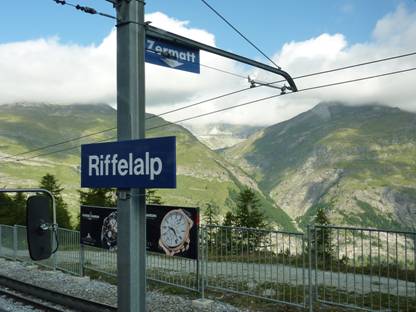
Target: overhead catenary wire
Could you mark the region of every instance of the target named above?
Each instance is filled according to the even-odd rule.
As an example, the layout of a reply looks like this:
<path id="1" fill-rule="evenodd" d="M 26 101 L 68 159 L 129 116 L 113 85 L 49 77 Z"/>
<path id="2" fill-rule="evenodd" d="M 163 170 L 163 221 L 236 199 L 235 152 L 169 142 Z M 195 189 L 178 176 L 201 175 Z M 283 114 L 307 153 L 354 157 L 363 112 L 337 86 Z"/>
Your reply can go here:
<path id="1" fill-rule="evenodd" d="M 382 58 L 375 60 L 368 61 L 345 66 L 339 67 L 333 69 L 325 70 L 313 73 L 305 74 L 293 77 L 294 81 L 296 79 L 300 79 L 319 75 L 331 73 L 348 69 L 374 64 L 387 61 L 408 57 L 416 55 L 416 51 L 412 52 L 411 52 L 394 56 Z M 270 85 L 283 82 L 286 80 L 277 80 L 279 81 L 275 81 L 266 83 Z"/>
<path id="2" fill-rule="evenodd" d="M 112 127 L 112 128 L 105 129 L 100 131 L 73 138 L 70 138 L 66 140 L 59 142 L 42 146 L 28 151 L 17 153 L 13 155 L 2 157 L 1 156 L 0 160 L 13 158 L 31 153 L 45 149 L 57 146 L 75 141 L 85 138 L 93 136 L 107 132 L 117 129 L 116 127 Z"/>
<path id="3" fill-rule="evenodd" d="M 206 68 L 220 72 L 233 76 L 238 78 L 247 79 L 247 76 L 246 76 L 223 69 L 213 66 L 204 64 L 200 62 L 196 62 L 193 64 L 199 65 Z M 168 54 L 166 56 L 161 53 L 151 49 L 146 48 L 146 51 L 153 53 L 169 58 L 175 59 L 176 58 L 172 57 Z"/>
<path id="4" fill-rule="evenodd" d="M 415 55 L 416 52 L 412 52 L 406 54 L 385 58 L 373 61 L 365 62 L 329 70 L 293 77 L 293 79 L 297 79 L 304 78 L 321 74 L 329 73 L 337 71 L 371 64 L 379 62 L 391 60 L 403 57 Z M 102 16 L 117 20 L 117 17 L 104 13 L 99 12 L 93 8 L 84 6 L 77 5 L 69 3 L 65 0 L 51 0 L 58 4 L 71 6 L 86 13 L 93 14 L 98 14 Z M 263 83 L 263 86 L 267 86 L 267 84 L 274 84 L 284 82 L 285 80 L 276 81 L 267 83 Z M 205 1 L 201 0 L 208 6 L 213 9 L 216 13 L 220 15 L 218 11 L 217 11 Z M 265 55 L 264 56 L 268 59 L 278 68 L 280 69 L 279 65 L 274 64 L 274 62 Z M 217 70 L 224 71 L 220 69 L 216 69 L 210 66 L 200 64 L 203 66 Z M 109 0 L 105 0 L 113 4 L 117 4 L 117 1 Z M 232 75 L 243 77 L 235 73 L 227 72 Z M 221 17 L 228 23 L 229 23 L 222 15 Z M 136 1 L 145 3 L 141 0 L 140 0 L 136 0 Z M 234 28 L 231 24 L 229 25 Z M 237 32 L 239 30 L 235 29 Z M 263 54 L 260 50 L 259 52 Z M 247 38 L 244 39 L 248 40 Z"/>
<path id="5" fill-rule="evenodd" d="M 273 95 L 250 101 L 238 104 L 224 108 L 209 112 L 193 116 L 172 122 L 166 122 L 166 125 L 156 126 L 145 130 L 151 130 L 166 126 L 167 126 L 173 123 L 175 124 L 206 116 L 225 111 L 245 106 L 263 101 L 268 100 L 287 95 L 293 93 L 282 93 Z M 343 81 L 326 84 L 305 88 L 299 89 L 297 93 L 302 92 L 325 88 L 335 86 L 351 83 L 373 79 L 398 74 L 404 73 L 416 70 L 416 67 L 406 69 L 375 75 L 369 76 Z"/>
<path id="6" fill-rule="evenodd" d="M 114 16 L 109 14 L 98 11 L 95 9 L 91 7 L 85 6 L 83 6 L 79 4 L 74 4 L 69 2 L 65 0 L 51 0 L 58 4 L 62 5 L 66 5 L 74 8 L 85 13 L 93 15 L 98 15 L 109 18 L 115 20 L 117 20 L 117 17 Z"/>
<path id="7" fill-rule="evenodd" d="M 294 77 L 293 79 L 299 79 L 344 70 L 367 65 L 372 64 L 393 60 L 416 55 L 416 51 L 403 54 L 364 62 L 350 65 L 322 71 L 313 73 L 306 74 Z M 187 105 L 174 109 L 155 115 L 145 118 L 147 120 L 159 117 L 203 104 L 250 90 L 254 88 L 259 87 L 266 86 L 268 84 L 259 84 L 249 87 L 240 89 L 216 96 Z M 114 127 L 106 129 L 102 130 L 84 136 L 72 138 L 59 142 L 47 145 L 24 152 L 19 153 L 9 156 L 1 157 L 0 160 L 5 159 L 10 159 L 14 158 L 18 156 L 25 155 L 37 151 L 60 145 L 81 139 L 85 137 L 89 137 L 116 129 Z M 276 81 L 268 83 L 269 85 L 274 84 L 283 81 Z"/>
<path id="8" fill-rule="evenodd" d="M 111 131 L 116 129 L 116 127 L 112 127 L 110 128 L 104 129 L 100 131 L 92 133 L 82 136 L 68 139 L 64 141 L 59 142 L 47 145 L 31 150 L 0 158 L 0 160 L 16 158 L 16 157 L 49 148 L 54 147 L 71 142 L 84 138 L 90 137 L 99 134 Z M 170 110 L 157 115 L 152 115 L 144 119 L 147 120 L 153 119 L 159 117 L 188 108 L 203 104 L 211 101 L 220 99 L 235 94 L 242 92 L 246 90 L 251 89 L 249 88 L 243 89 L 231 92 L 214 97 L 194 103 L 186 106 L 187 107 L 182 107 L 175 109 Z"/>
<path id="9" fill-rule="evenodd" d="M 21 152 L 8 156 L 0 157 L 0 160 L 3 160 L 13 158 L 24 155 L 34 152 L 68 143 L 81 139 L 93 136 L 114 130 L 116 129 L 116 127 L 107 128 L 96 132 L 91 133 L 81 136 L 67 139 L 63 141 L 58 142 L 46 145 L 27 151 Z M 228 93 L 212 98 L 195 103 L 188 107 L 199 105 L 211 101 L 215 100 L 250 89 L 251 88 L 245 88 L 236 92 L 232 92 Z M 206 65 L 199 64 L 204 67 L 231 75 L 235 76 L 240 78 L 247 79 L 247 77 L 242 75 L 237 74 L 224 70 Z M 146 120 L 151 119 L 162 116 L 166 114 L 178 111 L 185 108 L 178 108 L 162 113 L 158 115 L 154 115 L 146 118 Z"/>
<path id="10" fill-rule="evenodd" d="M 256 45 L 243 34 L 233 25 L 220 13 L 214 8 L 206 1 L 205 0 L 201 0 L 205 5 L 219 17 L 230 27 L 235 31 L 245 40 L 252 46 L 267 59 L 273 64 L 276 68 L 281 69 L 281 68 Z"/>
<path id="11" fill-rule="evenodd" d="M 224 108 L 200 114 L 185 118 L 172 122 L 167 122 L 164 124 L 152 127 L 145 129 L 148 131 L 168 126 L 195 119 L 222 112 L 245 106 L 264 101 L 288 95 L 293 93 L 281 93 L 245 102 Z M 416 67 L 413 67 L 405 69 L 369 76 L 325 84 L 299 89 L 297 93 L 336 86 L 346 84 L 358 82 L 373 79 L 415 71 Z M 80 145 L 71 147 L 59 150 L 41 154 L 36 155 L 21 159 L 16 159 L 16 161 L 24 161 L 43 156 L 45 156 L 70 150 L 81 147 Z M 104 139 L 104 140 L 93 142 L 97 143 L 115 139 L 115 137 Z"/>
<path id="12" fill-rule="evenodd" d="M 70 3 L 65 0 L 51 0 L 58 4 L 70 6 L 89 14 L 96 14 L 116 20 L 120 22 L 117 18 L 117 17 L 104 13 L 98 11 L 91 7 L 86 6 L 82 6 L 78 4 L 76 4 Z M 207 68 L 221 72 L 240 78 L 247 79 L 247 77 L 242 75 L 238 74 L 225 70 L 217 68 L 212 66 L 199 63 L 199 65 L 200 65 Z M 105 0 L 108 2 L 113 3 L 111 4 L 116 5 L 119 4 L 115 1 L 111 0 Z M 280 67 L 275 64 L 271 59 L 269 59 L 276 67 L 280 69 Z M 139 0 L 135 0 L 139 2 L 143 2 L 145 1 Z M 156 51 L 149 50 L 148 51 L 154 52 Z M 266 58 L 269 58 L 266 56 L 265 54 Z"/>
<path id="13" fill-rule="evenodd" d="M 293 77 L 293 79 L 297 79 L 309 77 L 322 74 L 329 73 L 337 71 L 371 64 L 379 62 L 391 60 L 403 57 L 415 55 L 416 52 L 412 52 L 410 53 L 386 58 L 347 66 L 309 74 Z M 118 20 L 115 16 L 99 12 L 92 8 L 68 3 L 66 0 L 51 0 L 59 4 L 72 6 L 87 13 L 94 14 L 98 14 L 102 16 L 107 17 Z M 219 16 L 245 39 L 249 41 L 257 50 L 258 48 L 251 42 L 230 23 L 216 10 L 204 0 L 200 0 L 203 2 Z M 200 64 L 202 66 L 209 68 L 232 75 L 238 77 L 246 79 L 248 77 L 244 77 L 241 75 L 213 67 L 208 65 Z M 272 82 L 261 82 L 258 86 L 269 86 L 273 84 L 285 82 L 285 80 L 279 80 Z M 263 54 L 263 52 L 259 50 L 263 55 L 273 63 L 276 67 L 280 69 L 281 68 L 272 61 L 267 55 Z M 116 5 L 118 1 L 109 0 L 105 0 Z M 136 1 L 146 3 L 142 0 L 136 0 Z M 253 88 L 256 85 L 252 85 Z"/>

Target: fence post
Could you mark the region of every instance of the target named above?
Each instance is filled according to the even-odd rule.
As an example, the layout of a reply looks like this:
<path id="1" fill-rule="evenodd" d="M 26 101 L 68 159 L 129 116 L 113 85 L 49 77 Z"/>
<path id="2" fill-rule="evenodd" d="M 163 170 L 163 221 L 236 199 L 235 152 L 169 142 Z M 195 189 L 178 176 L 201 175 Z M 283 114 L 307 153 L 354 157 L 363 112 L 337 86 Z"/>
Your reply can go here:
<path id="1" fill-rule="evenodd" d="M 2 255 L 2 225 L 0 225 L 0 258 Z"/>
<path id="2" fill-rule="evenodd" d="M 15 224 L 13 227 L 13 250 L 14 260 L 17 261 L 17 246 L 18 248 L 17 243 L 18 239 L 17 238 L 17 228 Z"/>
<path id="3" fill-rule="evenodd" d="M 313 305 L 314 301 L 313 294 L 312 273 L 312 233 L 310 225 L 308 223 L 307 228 L 307 234 L 308 238 L 307 242 L 308 258 L 308 292 L 309 292 L 308 296 L 308 300 L 309 312 L 313 312 Z"/>
<path id="4" fill-rule="evenodd" d="M 205 233 L 206 227 L 202 226 L 201 229 L 201 266 L 200 264 L 201 272 L 201 296 L 203 300 L 205 297 L 205 253 Z"/>
<path id="5" fill-rule="evenodd" d="M 85 262 L 84 245 L 82 244 L 80 244 L 80 274 L 83 278 L 84 274 L 84 260 Z"/>
<path id="6" fill-rule="evenodd" d="M 60 244 L 56 241 L 54 236 L 56 235 L 56 240 L 58 240 L 59 232 L 59 228 L 57 228 L 56 231 L 56 233 L 52 233 L 51 238 L 52 240 L 51 245 L 52 243 L 52 248 L 55 250 L 57 246 L 57 244 Z M 56 252 L 52 255 L 53 269 L 54 270 L 58 269 L 57 268 L 57 261 L 58 263 L 57 254 L 57 249 Z"/>

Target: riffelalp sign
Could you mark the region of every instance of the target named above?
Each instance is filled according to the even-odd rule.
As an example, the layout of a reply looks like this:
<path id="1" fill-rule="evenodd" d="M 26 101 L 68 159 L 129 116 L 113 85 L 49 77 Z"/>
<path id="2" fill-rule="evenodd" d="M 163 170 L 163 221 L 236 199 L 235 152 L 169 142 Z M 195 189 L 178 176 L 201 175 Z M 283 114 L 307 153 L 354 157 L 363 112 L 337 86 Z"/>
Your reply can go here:
<path id="1" fill-rule="evenodd" d="M 81 187 L 97 188 L 102 187 L 133 188 L 176 188 L 176 137 L 163 137 L 159 138 L 144 139 L 114 142 L 107 143 L 87 144 L 81 146 Z"/>
<path id="2" fill-rule="evenodd" d="M 199 49 L 193 47 L 182 45 L 176 43 L 174 44 L 166 40 L 165 40 L 147 35 L 145 45 L 145 61 L 152 64 L 171 68 L 194 73 L 200 73 L 200 58 Z"/>

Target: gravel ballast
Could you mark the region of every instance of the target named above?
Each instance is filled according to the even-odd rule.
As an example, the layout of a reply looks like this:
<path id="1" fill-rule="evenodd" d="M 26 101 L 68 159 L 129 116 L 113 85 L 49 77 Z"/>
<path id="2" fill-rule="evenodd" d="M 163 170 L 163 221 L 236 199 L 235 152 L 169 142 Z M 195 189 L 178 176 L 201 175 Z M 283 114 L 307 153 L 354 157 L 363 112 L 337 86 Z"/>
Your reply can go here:
<path id="1" fill-rule="evenodd" d="M 43 312 L 38 309 L 32 308 L 24 305 L 18 302 L 16 302 L 10 299 L 3 296 L 0 296 L 0 312 L 6 312 L 4 311 L 11 312 Z"/>
<path id="2" fill-rule="evenodd" d="M 117 305 L 117 286 L 108 283 L 96 280 L 91 280 L 87 277 L 80 277 L 74 276 L 58 271 L 50 271 L 40 269 L 32 265 L 27 267 L 24 263 L 11 261 L 0 258 L 0 275 L 6 276 L 42 287 L 90 300 L 115 306 Z M 165 312 L 187 312 L 196 311 L 192 309 L 192 299 L 176 295 L 172 295 L 153 290 L 147 292 L 148 312 L 157 312 L 161 311 Z M 245 311 L 225 303 L 214 301 L 211 312 L 241 312 Z M 25 310 L 21 305 L 13 310 L 13 303 L 8 300 L 3 302 L 4 298 L 0 298 L 0 309 L 13 312 L 15 311 L 30 312 L 38 310 L 28 308 Z"/>

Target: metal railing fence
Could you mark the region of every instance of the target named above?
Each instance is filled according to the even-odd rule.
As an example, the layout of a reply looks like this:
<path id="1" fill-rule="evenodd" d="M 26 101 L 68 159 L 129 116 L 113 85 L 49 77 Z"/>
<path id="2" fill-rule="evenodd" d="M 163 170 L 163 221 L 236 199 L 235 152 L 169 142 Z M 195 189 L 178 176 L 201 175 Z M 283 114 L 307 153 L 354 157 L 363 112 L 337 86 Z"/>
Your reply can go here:
<path id="1" fill-rule="evenodd" d="M 72 274 L 78 275 L 82 275 L 82 270 L 83 263 L 81 259 L 80 233 L 77 231 L 61 228 L 58 231 L 58 239 L 59 245 L 58 252 L 51 259 L 53 262 L 53 266 L 58 269 Z"/>
<path id="2" fill-rule="evenodd" d="M 0 256 L 9 259 L 16 260 L 15 243 L 14 244 L 15 238 L 15 231 L 13 226 L 4 225 L 0 225 Z"/>
<path id="3" fill-rule="evenodd" d="M 315 293 L 317 302 L 338 306 L 370 311 L 415 311 L 416 297 L 416 252 L 415 247 L 416 233 L 411 232 L 382 230 L 362 228 L 331 226 L 315 226 L 311 232 L 311 243 L 310 247 L 313 254 L 313 265 L 315 272 Z"/>
<path id="4" fill-rule="evenodd" d="M 200 227 L 199 236 L 199 260 L 194 260 L 178 257 L 171 257 L 156 253 L 147 252 L 147 276 L 149 280 L 201 292 L 203 297 L 206 289 L 210 290 L 230 293 L 313 310 L 316 305 L 323 304 L 369 311 L 415 311 L 416 301 L 416 233 L 412 232 L 333 226 L 309 226 L 307 234 L 210 225 Z M 53 269 L 57 269 L 77 275 L 83 275 L 85 270 L 113 277 L 117 277 L 117 252 L 80 245 L 80 232 L 66 229 L 58 229 L 59 251 L 49 259 L 35 263 Z M 27 250 L 26 231 L 24 226 L 14 226 L 0 225 L 0 257 L 32 263 Z"/>
<path id="5" fill-rule="evenodd" d="M 259 298 L 269 301 L 287 304 L 300 307 L 306 307 L 307 278 L 306 271 L 307 265 L 305 255 L 305 238 L 303 233 L 295 233 L 244 228 L 209 225 L 201 229 L 204 234 L 201 253 L 204 255 L 203 274 L 207 288 Z"/>

